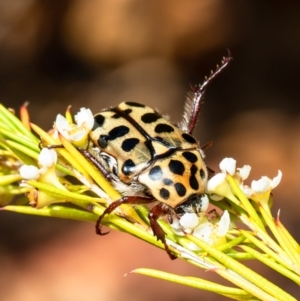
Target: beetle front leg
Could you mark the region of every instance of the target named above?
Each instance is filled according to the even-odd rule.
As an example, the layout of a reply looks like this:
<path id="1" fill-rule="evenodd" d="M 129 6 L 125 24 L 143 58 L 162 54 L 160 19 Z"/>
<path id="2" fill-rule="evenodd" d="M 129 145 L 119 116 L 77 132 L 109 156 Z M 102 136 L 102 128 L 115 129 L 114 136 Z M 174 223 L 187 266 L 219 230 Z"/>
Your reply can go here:
<path id="1" fill-rule="evenodd" d="M 97 221 L 95 226 L 96 230 L 96 234 L 101 235 L 105 235 L 109 233 L 110 232 L 104 232 L 104 234 L 101 230 L 101 226 L 102 228 L 101 222 L 104 216 L 111 213 L 112 212 L 118 207 L 123 204 L 145 204 L 153 201 L 153 198 L 137 196 L 125 196 L 120 199 L 111 203 L 99 217 Z"/>
<path id="2" fill-rule="evenodd" d="M 77 150 L 87 159 L 97 168 L 106 179 L 107 180 L 110 182 L 112 181 L 112 174 L 106 170 L 104 166 L 100 163 L 98 159 L 94 156 L 87 150 L 83 149 L 79 147 L 77 147 Z"/>
<path id="3" fill-rule="evenodd" d="M 166 242 L 165 233 L 157 221 L 158 218 L 166 214 L 169 214 L 170 210 L 170 209 L 167 205 L 160 203 L 152 208 L 149 213 L 148 215 L 151 227 L 154 234 L 157 238 L 157 240 L 161 240 L 165 247 L 165 249 L 169 256 L 172 260 L 176 259 L 177 257 L 172 254 Z"/>

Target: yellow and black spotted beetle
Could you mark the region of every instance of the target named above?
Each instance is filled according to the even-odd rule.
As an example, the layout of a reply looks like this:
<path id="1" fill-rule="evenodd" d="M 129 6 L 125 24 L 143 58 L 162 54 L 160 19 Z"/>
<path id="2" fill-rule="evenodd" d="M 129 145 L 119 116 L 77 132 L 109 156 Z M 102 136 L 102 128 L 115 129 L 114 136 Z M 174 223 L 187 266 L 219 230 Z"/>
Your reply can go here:
<path id="1" fill-rule="evenodd" d="M 110 204 L 99 218 L 96 225 L 96 232 L 101 235 L 106 234 L 101 231 L 101 219 L 122 204 L 142 204 L 159 201 L 149 212 L 149 218 L 151 227 L 155 236 L 162 241 L 171 260 L 175 258 L 170 251 L 166 242 L 165 233 L 157 222 L 158 218 L 167 214 L 171 220 L 173 214 L 181 215 L 187 212 L 201 213 L 202 205 L 201 197 L 204 193 L 208 177 L 208 170 L 204 161 L 204 154 L 199 143 L 192 135 L 200 110 L 205 90 L 210 81 L 225 68 L 232 58 L 229 52 L 226 58 L 224 57 L 221 65 L 217 66 L 216 70 L 209 75 L 201 85 L 192 86 L 187 98 L 184 109 L 183 119 L 180 124 L 175 125 L 155 110 L 145 105 L 133 102 L 123 102 L 117 106 L 103 110 L 94 116 L 94 125 L 90 135 L 90 147 L 82 153 L 94 163 L 103 174 L 124 197 Z"/>

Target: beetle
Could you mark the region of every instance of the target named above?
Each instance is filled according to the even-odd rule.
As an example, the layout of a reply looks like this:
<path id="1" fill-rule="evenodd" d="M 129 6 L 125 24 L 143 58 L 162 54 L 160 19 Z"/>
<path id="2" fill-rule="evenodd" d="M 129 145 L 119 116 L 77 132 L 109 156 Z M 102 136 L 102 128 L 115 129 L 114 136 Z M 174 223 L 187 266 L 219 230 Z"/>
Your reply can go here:
<path id="1" fill-rule="evenodd" d="M 198 141 L 192 136 L 198 117 L 207 85 L 228 65 L 232 58 L 228 50 L 228 55 L 222 59 L 222 64 L 212 71 L 202 84 L 192 86 L 184 107 L 183 119 L 178 125 L 174 124 L 155 110 L 142 104 L 133 102 L 122 102 L 118 106 L 105 109 L 94 116 L 94 125 L 89 135 L 90 139 L 90 145 L 87 151 L 81 151 L 100 171 L 122 195 L 121 199 L 113 202 L 107 207 L 96 223 L 96 234 L 105 235 L 101 229 L 101 222 L 104 216 L 123 204 L 142 204 L 159 201 L 150 211 L 148 216 L 153 233 L 164 245 L 166 251 L 171 259 L 177 258 L 171 253 L 166 241 L 165 233 L 156 220 L 166 214 L 171 221 L 174 215 L 180 216 L 187 212 L 200 213 L 202 208 L 201 198 L 205 191 L 209 170 L 206 166 L 203 152 Z"/>

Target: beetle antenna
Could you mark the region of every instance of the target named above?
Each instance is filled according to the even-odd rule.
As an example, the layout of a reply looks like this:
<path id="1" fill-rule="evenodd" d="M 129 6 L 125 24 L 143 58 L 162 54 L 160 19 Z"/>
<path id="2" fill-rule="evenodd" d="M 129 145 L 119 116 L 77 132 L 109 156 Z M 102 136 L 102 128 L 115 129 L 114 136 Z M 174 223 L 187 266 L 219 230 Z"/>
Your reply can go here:
<path id="1" fill-rule="evenodd" d="M 184 108 L 183 120 L 178 126 L 185 132 L 192 134 L 198 119 L 199 114 L 203 103 L 203 98 L 207 87 L 212 80 L 226 68 L 229 63 L 233 58 L 229 49 L 228 50 L 227 56 L 223 57 L 222 62 L 221 60 L 221 65 L 217 65 L 215 70 L 210 72 L 209 76 L 206 76 L 204 81 L 202 84 L 194 85 L 190 85 L 191 90 L 188 94 L 187 100 L 186 100 Z"/>

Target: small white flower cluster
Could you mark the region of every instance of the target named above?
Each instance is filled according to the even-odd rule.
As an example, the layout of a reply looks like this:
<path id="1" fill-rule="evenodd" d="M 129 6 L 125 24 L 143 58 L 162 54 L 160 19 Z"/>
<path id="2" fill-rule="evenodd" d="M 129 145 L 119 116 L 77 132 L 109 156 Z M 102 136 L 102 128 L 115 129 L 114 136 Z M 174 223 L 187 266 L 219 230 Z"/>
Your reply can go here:
<path id="1" fill-rule="evenodd" d="M 215 200 L 219 200 L 226 196 L 227 191 L 224 193 L 228 186 L 223 183 L 227 182 L 226 175 L 229 174 L 235 178 L 241 189 L 248 198 L 252 198 L 254 195 L 268 192 L 277 187 L 281 180 L 282 176 L 282 172 L 278 169 L 278 175 L 272 179 L 265 176 L 263 176 L 258 180 L 253 180 L 250 187 L 243 183 L 249 176 L 251 169 L 250 165 L 245 165 L 241 168 L 236 168 L 236 161 L 232 158 L 224 158 L 220 163 L 219 167 L 222 172 L 215 175 L 207 182 L 206 192 L 211 195 L 211 198 Z"/>
<path id="2" fill-rule="evenodd" d="M 225 197 L 234 201 L 236 198 L 233 194 L 227 179 L 227 175 L 230 175 L 236 182 L 247 198 L 260 201 L 264 200 L 268 201 L 271 190 L 275 188 L 281 181 L 282 174 L 280 170 L 275 178 L 271 179 L 265 176 L 264 176 L 258 181 L 253 180 L 250 187 L 244 184 L 244 182 L 249 176 L 251 169 L 250 165 L 245 165 L 241 168 L 236 168 L 236 161 L 232 158 L 226 158 L 221 161 L 219 166 L 221 171 L 208 180 L 206 188 L 206 192 L 212 200 L 219 201 Z M 208 197 L 206 196 L 202 198 L 204 204 L 203 211 L 199 216 L 194 213 L 186 213 L 181 216 L 179 220 L 174 219 L 172 226 L 174 232 L 178 235 L 184 235 L 184 233 L 190 233 L 199 238 L 212 245 L 216 245 L 222 241 L 226 241 L 224 237 L 227 233 L 230 227 L 230 216 L 227 210 L 224 211 L 222 217 L 208 218 L 205 214 L 209 204 Z M 188 247 L 192 249 L 197 249 L 196 245 L 192 244 Z"/>
<path id="3" fill-rule="evenodd" d="M 66 190 L 65 186 L 61 183 L 59 178 L 56 173 L 57 152 L 53 149 L 44 147 L 41 151 L 38 157 L 38 165 L 39 167 L 31 165 L 24 165 L 18 170 L 23 180 L 20 186 L 28 187 L 29 191 L 28 195 L 30 204 L 37 208 L 41 208 L 57 202 L 64 202 L 65 200 L 60 199 L 56 196 L 38 190 L 28 184 L 27 181 L 38 181 L 41 183 L 47 184 L 62 190 Z M 69 118 L 68 119 L 59 114 L 57 115 L 54 127 L 54 131 L 51 132 L 53 138 L 57 139 L 58 143 L 59 134 L 71 142 L 77 145 L 77 146 L 86 147 L 89 141 L 88 136 L 94 124 L 94 118 L 90 109 L 82 108 L 74 117 L 76 124 L 72 124 L 69 112 L 68 110 L 66 114 Z"/>
<path id="4" fill-rule="evenodd" d="M 57 115 L 54 128 L 63 136 L 69 141 L 80 146 L 84 147 L 88 140 L 88 135 L 92 128 L 94 124 L 94 117 L 90 109 L 82 108 L 80 110 L 74 117 L 76 124 L 70 123 L 65 117 L 60 114 Z"/>
<path id="5" fill-rule="evenodd" d="M 199 215 L 195 213 L 186 213 L 181 216 L 179 220 L 175 219 L 171 225 L 175 234 L 183 236 L 185 232 L 186 233 L 191 233 L 195 236 L 203 240 L 209 244 L 213 245 L 218 243 L 225 236 L 229 229 L 230 223 L 230 217 L 228 212 L 224 210 L 222 217 L 208 218 L 205 213 L 209 205 L 209 199 L 205 194 L 201 199 L 203 203 L 203 207 L 202 208 L 203 212 Z M 191 243 L 188 247 L 193 250 L 200 250 L 195 244 Z"/>
<path id="6" fill-rule="evenodd" d="M 58 197 L 39 190 L 30 185 L 27 181 L 37 181 L 41 183 L 47 184 L 65 191 L 66 189 L 60 181 L 56 174 L 56 170 L 57 154 L 54 149 L 43 148 L 40 153 L 38 159 L 38 164 L 40 168 L 32 165 L 23 165 L 19 170 L 20 174 L 24 181 L 19 185 L 28 188 L 28 196 L 30 204 L 37 209 L 42 208 L 54 203 L 65 202 L 66 200 L 57 198 Z"/>
<path id="7" fill-rule="evenodd" d="M 56 131 L 53 136 L 57 137 L 58 132 L 68 140 L 72 142 L 79 142 L 83 140 L 86 141 L 89 133 L 93 126 L 94 122 L 94 118 L 92 113 L 90 109 L 82 108 L 80 110 L 74 117 L 76 124 L 70 123 L 65 117 L 60 114 L 57 115 L 54 127 Z M 46 173 L 48 169 L 55 165 L 57 161 L 57 152 L 53 149 L 43 148 L 40 153 L 38 159 L 38 164 L 41 168 L 31 165 L 23 165 L 19 170 L 21 177 L 25 180 L 37 180 L 41 175 Z"/>
<path id="8" fill-rule="evenodd" d="M 42 174 L 45 174 L 49 168 L 55 165 L 57 161 L 57 154 L 55 150 L 53 149 L 43 148 L 40 153 L 38 159 L 38 163 L 40 167 L 39 169 L 38 167 L 31 165 L 24 165 L 20 167 L 19 172 L 21 176 L 24 180 L 38 180 Z"/>
<path id="9" fill-rule="evenodd" d="M 54 132 L 52 132 L 53 137 L 57 139 L 58 137 L 58 133 L 65 137 L 68 141 L 82 145 L 88 141 L 88 135 L 92 128 L 94 123 L 94 118 L 92 113 L 90 109 L 82 108 L 80 110 L 74 117 L 76 124 L 70 123 L 65 117 L 60 114 L 57 115 L 56 120 L 54 126 Z M 40 175 L 44 174 L 50 167 L 55 165 L 57 161 L 57 152 L 53 149 L 49 149 L 45 147 L 41 151 L 38 158 L 38 164 L 41 168 L 31 165 L 23 165 L 19 170 L 21 177 L 25 180 L 35 180 L 39 179 Z"/>

